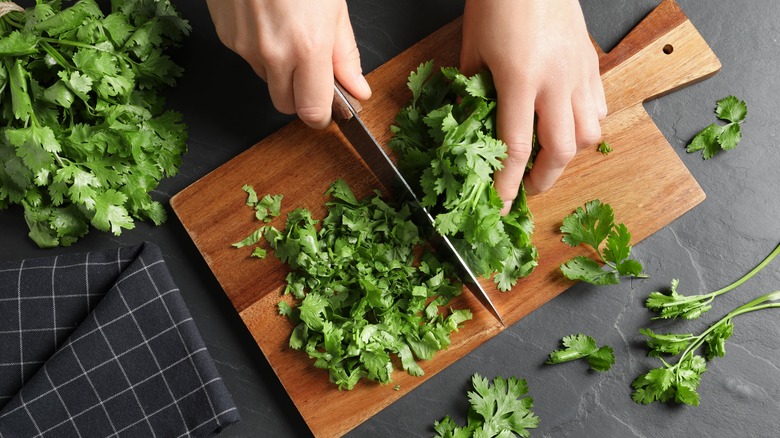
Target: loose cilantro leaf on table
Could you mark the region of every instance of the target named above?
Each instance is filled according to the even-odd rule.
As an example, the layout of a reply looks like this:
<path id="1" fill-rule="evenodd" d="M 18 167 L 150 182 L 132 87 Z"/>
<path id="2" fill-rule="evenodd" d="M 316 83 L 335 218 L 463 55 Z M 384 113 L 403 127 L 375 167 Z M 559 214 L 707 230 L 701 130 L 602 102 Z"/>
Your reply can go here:
<path id="1" fill-rule="evenodd" d="M 680 317 L 684 319 L 692 320 L 697 318 L 711 309 L 711 303 L 718 296 L 724 294 L 738 287 L 751 278 L 760 271 L 774 259 L 780 252 L 780 245 L 778 245 L 769 255 L 752 270 L 736 281 L 729 285 L 710 293 L 693 295 L 684 295 L 677 292 L 679 284 L 679 280 L 673 279 L 671 283 L 670 293 L 666 294 L 658 291 L 651 292 L 647 299 L 645 305 L 649 309 L 661 314 L 653 319 L 667 319 Z"/>
<path id="2" fill-rule="evenodd" d="M 425 373 L 416 360 L 430 359 L 436 352 L 449 347 L 451 333 L 472 317 L 470 310 L 448 309 L 451 299 L 461 293 L 462 285 L 449 281 L 453 276 L 452 267 L 441 263 L 430 253 L 424 253 L 418 258 L 422 241 L 417 228 L 411 220 L 408 206 L 398 207 L 387 203 L 378 195 L 358 200 L 344 181 L 338 180 L 327 191 L 332 198 L 326 205 L 328 212 L 317 230 L 318 221 L 305 209 L 295 209 L 287 215 L 285 227 L 281 232 L 271 225 L 264 225 L 261 232 L 270 245 L 276 257 L 292 269 L 286 279 L 285 293 L 293 296 L 297 303 L 279 302 L 279 312 L 289 318 L 295 325 L 290 338 L 290 347 L 306 352 L 315 361 L 314 366 L 328 370 L 331 381 L 341 389 L 352 389 L 362 377 L 387 384 L 397 363 L 411 375 L 420 376 Z M 251 198 L 254 191 L 245 189 Z M 254 241 L 254 233 L 246 239 Z"/>
<path id="3" fill-rule="evenodd" d="M 626 226 L 621 223 L 615 225 L 613 208 L 608 204 L 603 204 L 598 200 L 593 200 L 586 203 L 584 207 L 580 207 L 571 215 L 564 218 L 560 231 L 564 234 L 562 241 L 573 248 L 583 243 L 595 250 L 601 261 L 611 269 L 603 270 L 598 261 L 582 256 L 578 256 L 561 265 L 561 271 L 568 278 L 572 280 L 581 280 L 595 285 L 618 284 L 620 276 L 647 277 L 642 272 L 643 268 L 640 262 L 629 258 L 632 247 L 630 243 L 631 235 Z"/>
<path id="4" fill-rule="evenodd" d="M 149 196 L 163 177 L 176 175 L 186 148 L 187 132 L 179 113 L 164 110 L 164 99 L 157 93 L 165 87 L 174 85 L 182 70 L 163 52 L 180 42 L 190 29 L 168 0 L 119 0 L 111 2 L 111 13 L 105 16 L 94 0 L 80 0 L 64 9 L 59 1 L 42 1 L 22 12 L 11 12 L 0 18 L 0 180 L 0 209 L 15 204 L 22 206 L 32 239 L 41 247 L 68 246 L 88 232 L 89 226 L 118 235 L 125 229 L 133 229 L 135 220 L 149 220 L 158 225 L 166 220 L 165 208 Z"/>
<path id="5" fill-rule="evenodd" d="M 597 147 L 598 151 L 602 153 L 603 155 L 607 155 L 613 151 L 613 148 L 606 141 L 602 141 Z"/>
<path id="6" fill-rule="evenodd" d="M 612 347 L 606 346 L 598 347 L 595 340 L 591 337 L 584 334 L 568 335 L 562 339 L 562 343 L 565 348 L 561 350 L 557 350 L 550 353 L 547 364 L 558 364 L 584 358 L 587 358 L 590 368 L 596 371 L 602 372 L 610 369 L 615 360 Z"/>
<path id="7" fill-rule="evenodd" d="M 747 114 L 747 107 L 745 103 L 734 96 L 729 96 L 718 101 L 715 112 L 719 119 L 728 122 L 724 125 L 712 124 L 705 128 L 695 136 L 687 148 L 687 152 L 702 151 L 702 155 L 704 159 L 708 159 L 712 157 L 721 150 L 729 150 L 735 148 L 741 140 L 742 136 L 741 125 L 744 121 Z"/>
<path id="8" fill-rule="evenodd" d="M 640 331 L 648 337 L 649 356 L 657 357 L 680 354 L 677 363 L 670 363 L 662 358 L 663 366 L 651 370 L 636 379 L 632 384 L 634 391 L 632 398 L 636 403 L 647 404 L 657 401 L 662 402 L 674 401 L 678 403 L 698 406 L 700 401 L 697 391 L 701 381 L 702 374 L 707 370 L 705 362 L 725 355 L 725 342 L 732 335 L 734 327 L 732 319 L 737 316 L 762 309 L 780 308 L 780 290 L 758 298 L 737 308 L 712 325 L 699 335 L 687 334 L 657 334 L 648 328 Z M 701 348 L 704 356 L 694 353 Z"/>
<path id="9" fill-rule="evenodd" d="M 449 415 L 440 421 L 435 422 L 434 427 L 438 438 L 501 437 L 510 437 L 514 436 L 527 437 L 531 436 L 529 430 L 538 427 L 539 419 L 531 410 L 533 406 L 533 399 L 527 396 L 528 388 L 525 380 L 512 377 L 505 379 L 497 376 L 492 383 L 478 374 L 473 374 L 472 381 L 474 391 L 469 391 L 468 396 L 470 404 L 468 415 L 468 424 L 464 427 L 459 427 Z"/>
<path id="10" fill-rule="evenodd" d="M 412 101 L 399 112 L 391 129 L 394 135 L 389 144 L 399 155 L 398 166 L 415 187 L 423 205 L 430 210 L 439 232 L 450 237 L 476 275 L 489 276 L 495 273 L 494 280 L 500 290 L 507 291 L 515 285 L 518 279 L 531 273 L 537 263 L 538 254 L 531 242 L 533 225 L 524 190 L 520 191 L 510 213 L 504 216 L 499 215 L 503 205 L 493 185 L 492 174 L 502 167 L 502 160 L 506 158 L 506 145 L 496 138 L 496 94 L 490 75 L 483 72 L 467 78 L 455 68 L 445 68 L 434 72 L 433 61 L 422 64 L 409 77 L 408 86 L 412 93 Z"/>

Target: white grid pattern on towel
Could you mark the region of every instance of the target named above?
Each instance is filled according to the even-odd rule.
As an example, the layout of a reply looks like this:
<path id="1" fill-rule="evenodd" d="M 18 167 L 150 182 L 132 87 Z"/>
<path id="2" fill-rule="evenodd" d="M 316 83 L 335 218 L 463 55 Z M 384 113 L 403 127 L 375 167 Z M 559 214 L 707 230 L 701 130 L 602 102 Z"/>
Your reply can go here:
<path id="1" fill-rule="evenodd" d="M 16 273 L 14 297 L 0 291 L 0 306 L 15 308 L 12 328 L 0 321 L 0 341 L 11 337 L 18 340 L 18 359 L 0 361 L 0 377 L 13 369 L 16 377 L 20 374 L 25 387 L 15 394 L 0 394 L 0 438 L 22 427 L 25 437 L 110 437 L 143 436 L 161 438 L 209 436 L 212 432 L 237 420 L 237 409 L 225 397 L 226 392 L 207 351 L 190 316 L 157 251 L 150 256 L 143 250 L 135 257 L 126 260 L 118 250 L 112 258 L 83 255 L 82 262 L 66 256 L 50 258 L 48 263 L 22 261 L 16 269 L 0 267 L 0 280 Z M 81 291 L 59 294 L 64 270 L 79 270 Z M 29 339 L 42 340 L 55 350 L 46 361 L 31 358 Z M 110 291 L 95 293 L 90 286 L 106 283 L 105 271 L 99 274 L 92 268 L 107 269 L 112 265 L 117 267 Z M 71 326 L 62 322 L 61 316 L 75 306 L 88 316 L 81 323 Z M 33 321 L 25 314 L 31 306 L 52 306 L 44 311 L 44 321 Z M 23 292 L 24 282 L 33 279 L 41 283 L 37 290 Z M 4 424 L 13 424 L 17 429 L 5 429 Z M 37 370 L 32 376 L 29 371 L 31 367 Z"/>

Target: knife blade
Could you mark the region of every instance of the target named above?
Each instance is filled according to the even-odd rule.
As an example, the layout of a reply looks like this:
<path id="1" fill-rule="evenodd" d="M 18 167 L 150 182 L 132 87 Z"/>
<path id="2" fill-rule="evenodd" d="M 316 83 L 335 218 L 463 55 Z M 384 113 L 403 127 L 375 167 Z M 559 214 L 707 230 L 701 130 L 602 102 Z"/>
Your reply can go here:
<path id="1" fill-rule="evenodd" d="M 421 203 L 409 184 L 384 150 L 367 128 L 358 115 L 362 108 L 357 100 L 339 84 L 335 82 L 332 117 L 343 134 L 362 159 L 396 200 L 404 200 L 408 202 L 418 225 L 432 230 L 432 236 L 429 242 L 439 255 L 454 265 L 456 273 L 465 286 L 469 289 L 486 309 L 505 327 L 504 322 L 498 311 L 472 271 L 458 252 L 449 238 L 437 232 L 433 217 Z"/>

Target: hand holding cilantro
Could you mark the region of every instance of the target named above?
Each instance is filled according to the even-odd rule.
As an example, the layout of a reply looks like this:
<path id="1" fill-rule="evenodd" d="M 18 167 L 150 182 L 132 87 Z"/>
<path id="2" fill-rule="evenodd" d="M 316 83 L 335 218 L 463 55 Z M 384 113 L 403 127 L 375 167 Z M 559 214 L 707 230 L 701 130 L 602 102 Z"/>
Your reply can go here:
<path id="1" fill-rule="evenodd" d="M 580 148 L 593 146 L 601 136 L 600 120 L 606 116 L 607 107 L 596 54 L 578 1 L 559 1 L 493 0 L 486 2 L 468 0 L 465 5 L 463 25 L 463 42 L 460 57 L 464 74 L 471 75 L 484 68 L 491 72 L 498 89 L 498 138 L 508 145 L 508 158 L 494 176 L 497 193 L 504 202 L 502 213 L 506 214 L 519 191 L 522 181 L 529 193 L 539 193 L 551 187 Z M 542 146 L 532 169 L 526 173 L 525 165 L 532 151 L 532 138 L 536 130 Z"/>
<path id="2" fill-rule="evenodd" d="M 105 16 L 94 0 L 80 0 L 64 10 L 57 1 L 41 1 L 24 12 L 12 12 L 0 18 L 0 179 L 0 209 L 16 204 L 23 206 L 31 238 L 41 247 L 68 246 L 88 232 L 90 226 L 119 235 L 123 229 L 134 228 L 134 219 L 163 223 L 167 217 L 163 206 L 148 195 L 163 177 L 175 175 L 186 147 L 187 132 L 179 114 L 164 110 L 164 101 L 157 93 L 162 87 L 173 85 L 183 70 L 164 54 L 165 49 L 181 40 L 191 29 L 167 0 L 113 0 L 111 14 Z"/>

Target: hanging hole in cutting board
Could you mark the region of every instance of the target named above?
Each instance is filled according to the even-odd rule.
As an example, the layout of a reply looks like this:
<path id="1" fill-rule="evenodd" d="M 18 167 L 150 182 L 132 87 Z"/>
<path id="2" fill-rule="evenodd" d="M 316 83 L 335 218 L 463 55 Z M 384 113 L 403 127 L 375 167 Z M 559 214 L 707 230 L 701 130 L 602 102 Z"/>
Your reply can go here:
<path id="1" fill-rule="evenodd" d="M 670 54 L 673 52 L 674 48 L 671 44 L 666 44 L 662 49 L 665 54 Z"/>

